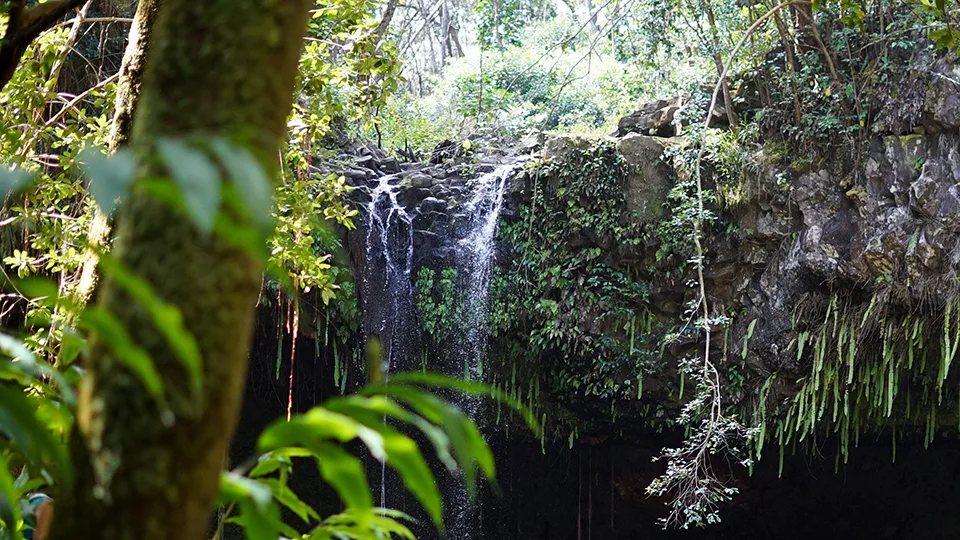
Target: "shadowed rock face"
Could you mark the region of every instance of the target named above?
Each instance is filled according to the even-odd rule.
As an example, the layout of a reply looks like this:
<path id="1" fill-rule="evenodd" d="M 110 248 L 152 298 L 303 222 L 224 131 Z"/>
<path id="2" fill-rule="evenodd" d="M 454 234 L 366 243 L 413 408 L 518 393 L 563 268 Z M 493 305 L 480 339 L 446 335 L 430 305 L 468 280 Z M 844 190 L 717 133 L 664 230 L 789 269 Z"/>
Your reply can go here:
<path id="1" fill-rule="evenodd" d="M 747 407 L 774 373 L 768 403 L 789 405 L 810 375 L 814 364 L 811 352 L 797 354 L 798 335 L 821 327 L 832 296 L 859 321 L 872 317 L 902 323 L 909 315 L 923 318 L 929 350 L 939 347 L 946 303 L 956 298 L 960 257 L 960 90 L 957 63 L 950 58 L 931 61 L 870 117 L 876 119 L 857 148 L 844 147 L 809 161 L 758 150 L 752 158 L 759 166 L 744 179 L 739 201 L 715 209 L 721 224 L 708 233 L 705 275 L 710 302 L 737 314 L 727 336 L 722 328 L 714 328 L 714 344 L 727 340 L 744 378 L 741 390 L 726 395 L 726 404 Z M 663 465 L 648 462 L 664 445 L 676 443 L 675 435 L 644 432 L 636 426 L 643 404 L 665 404 L 669 416 L 678 408 L 676 360 L 700 349 L 696 335 L 666 346 L 662 358 L 663 370 L 645 380 L 643 401 L 619 403 L 618 421 L 593 422 L 609 410 L 609 402 L 573 402 L 573 396 L 549 396 L 594 430 L 567 450 L 567 442 L 548 444 L 545 457 L 539 443 L 492 425 L 505 500 L 489 499 L 483 515 L 487 539 L 552 539 L 597 538 L 682 538 L 690 534 L 659 533 L 653 520 L 664 512 L 660 501 L 647 500 L 642 491 Z M 777 479 L 777 450 L 772 443 L 754 477 L 736 476 L 741 493 L 719 527 L 691 536 L 706 538 L 954 538 L 960 526 L 943 503 L 957 493 L 956 392 L 950 389 L 934 427 L 938 437 L 931 450 L 924 451 L 915 436 L 901 441 L 897 465 L 890 464 L 890 445 L 872 436 L 851 454 L 850 468 L 833 473 L 835 438 L 825 437 L 812 457 L 787 455 L 783 479 Z M 449 267 L 457 255 L 451 241 L 469 218 L 463 210 L 472 177 L 492 170 L 508 157 L 456 158 L 438 163 L 400 163 L 375 152 L 354 151 L 339 168 L 356 188 L 349 198 L 363 208 L 380 177 L 394 174 L 400 203 L 412 218 L 414 269 Z M 677 143 L 671 122 L 679 106 L 671 99 L 646 106 L 621 124 L 621 136 L 607 140 L 633 169 L 624 180 L 624 218 L 653 228 L 673 213 L 668 197 L 678 174 L 663 157 Z M 695 292 L 686 284 L 690 270 L 666 276 L 656 265 L 660 241 L 653 235 L 638 245 L 612 245 L 608 238 L 583 230 L 577 245 L 602 248 L 607 265 L 634 268 L 649 287 L 649 309 L 659 321 L 676 321 Z M 517 174 L 508 189 L 502 215 L 508 222 L 535 196 L 531 178 Z M 541 157 L 562 162 L 591 146 L 594 138 L 558 137 L 545 141 Z M 357 275 L 379 271 L 365 268 L 363 233 L 347 232 L 347 246 Z M 859 362 L 882 348 L 877 326 L 862 326 Z M 920 379 L 907 377 L 900 381 L 900 401 L 910 388 L 919 390 Z M 585 327 L 620 338 L 619 329 L 603 329 L 584 313 Z M 497 261 L 502 265 L 517 255 L 501 244 Z M 905 407 L 897 400 L 890 417 L 894 423 Z M 955 365 L 946 386 L 957 388 Z M 750 326 L 752 337 L 739 355 Z M 544 355 L 543 364 L 557 360 Z"/>

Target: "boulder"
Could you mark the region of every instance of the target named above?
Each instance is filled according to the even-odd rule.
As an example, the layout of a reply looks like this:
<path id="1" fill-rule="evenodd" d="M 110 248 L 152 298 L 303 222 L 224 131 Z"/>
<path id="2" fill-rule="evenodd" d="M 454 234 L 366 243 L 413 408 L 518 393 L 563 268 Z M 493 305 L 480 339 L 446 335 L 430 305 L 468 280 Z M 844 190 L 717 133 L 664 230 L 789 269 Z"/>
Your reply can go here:
<path id="1" fill-rule="evenodd" d="M 579 152 L 587 150 L 594 143 L 596 139 L 591 137 L 565 134 L 550 139 L 545 144 L 542 152 L 543 158 L 549 161 L 563 160 L 569 156 L 571 152 Z"/>
<path id="2" fill-rule="evenodd" d="M 676 113 L 685 106 L 689 98 L 688 94 L 671 98 L 659 100 L 642 105 L 640 109 L 620 119 L 616 135 L 621 137 L 631 133 L 664 137 L 670 137 L 678 134 L 681 126 L 674 124 Z"/>
<path id="3" fill-rule="evenodd" d="M 668 193 L 673 186 L 674 180 L 671 167 L 661 159 L 665 149 L 673 143 L 672 140 L 630 133 L 616 142 L 616 148 L 627 163 L 633 166 L 633 171 L 627 177 L 624 193 L 627 209 L 635 214 L 636 219 L 644 223 L 653 223 L 661 218 Z"/>
<path id="4" fill-rule="evenodd" d="M 520 140 L 517 146 L 517 150 L 521 153 L 532 153 L 541 149 L 543 145 L 545 136 L 543 132 L 539 130 L 529 130 Z"/>
<path id="5" fill-rule="evenodd" d="M 954 54 L 936 61 L 930 71 L 931 76 L 927 86 L 923 107 L 922 122 L 925 128 L 930 132 L 937 133 L 955 131 L 960 125 L 960 64 Z"/>
<path id="6" fill-rule="evenodd" d="M 433 185 L 435 179 L 431 176 L 420 172 L 415 172 L 405 177 L 405 182 L 412 188 L 416 189 L 429 188 Z"/>

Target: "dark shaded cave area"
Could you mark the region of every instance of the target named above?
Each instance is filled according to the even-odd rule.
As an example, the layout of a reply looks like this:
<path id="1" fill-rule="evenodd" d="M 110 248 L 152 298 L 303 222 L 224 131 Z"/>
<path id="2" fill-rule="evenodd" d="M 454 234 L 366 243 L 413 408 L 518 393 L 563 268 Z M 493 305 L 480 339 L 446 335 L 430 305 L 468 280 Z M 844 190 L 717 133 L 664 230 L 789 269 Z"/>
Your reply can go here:
<path id="1" fill-rule="evenodd" d="M 825 538 L 862 539 L 960 539 L 960 514 L 955 510 L 960 497 L 960 440 L 941 435 L 925 450 L 920 437 L 898 439 L 894 463 L 891 434 L 861 438 L 859 446 L 850 452 L 849 461 L 835 469 L 836 444 L 828 439 L 816 451 L 785 453 L 781 474 L 777 447 L 767 446 L 752 475 L 740 467 L 731 482 L 740 492 L 720 511 L 722 522 L 703 529 L 664 530 L 657 521 L 667 513 L 664 500 L 648 498 L 643 490 L 665 465 L 652 459 L 663 446 L 680 444 L 680 433 L 634 432 L 629 436 L 584 435 L 570 447 L 567 440 L 542 442 L 528 434 L 494 425 L 483 430 L 496 455 L 498 484 L 481 490 L 479 512 L 482 529 L 472 536 L 477 540 L 775 539 Z M 290 335 L 277 329 L 276 307 L 260 307 L 242 411 L 231 450 L 231 465 L 247 462 L 255 455 L 256 437 L 269 423 L 286 417 L 289 376 Z M 332 355 L 310 336 L 300 335 L 294 365 L 293 413 L 303 412 L 340 392 L 332 381 Z M 315 465 L 303 463 L 298 466 L 289 485 L 304 499 L 326 514 L 342 509 L 332 490 L 321 484 Z M 438 537 L 412 498 L 390 480 L 387 504 L 421 519 L 415 529 L 420 539 Z M 368 479 L 377 499 L 380 492 L 380 464 L 367 457 Z M 348 386 L 360 383 L 360 366 L 350 367 Z M 277 339 L 284 339 L 278 371 Z"/>

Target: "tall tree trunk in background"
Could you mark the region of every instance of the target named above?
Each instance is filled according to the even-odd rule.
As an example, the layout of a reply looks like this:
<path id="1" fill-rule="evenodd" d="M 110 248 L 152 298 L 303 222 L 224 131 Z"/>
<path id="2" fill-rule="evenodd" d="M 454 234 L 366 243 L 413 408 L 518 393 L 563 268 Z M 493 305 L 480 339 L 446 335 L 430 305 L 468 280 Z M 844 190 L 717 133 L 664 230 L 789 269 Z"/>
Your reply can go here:
<path id="1" fill-rule="evenodd" d="M 794 114 L 794 121 L 798 126 L 802 119 L 802 114 L 797 86 L 795 76 L 797 66 L 794 53 L 794 49 L 792 41 L 789 37 L 789 32 L 779 11 L 774 14 L 775 24 L 784 50 L 787 70 L 790 74 L 789 79 L 793 96 Z"/>
<path id="2" fill-rule="evenodd" d="M 813 26 L 814 24 L 812 4 L 806 3 L 801 4 L 794 4 L 790 8 L 796 30 L 796 36 L 798 47 L 798 52 L 801 56 L 806 53 L 817 49 L 817 41 L 816 32 Z"/>
<path id="3" fill-rule="evenodd" d="M 594 10 L 592 0 L 586 0 L 587 13 L 591 27 L 592 31 L 595 33 L 599 32 L 599 27 L 597 21 L 597 15 Z"/>
<path id="4" fill-rule="evenodd" d="M 121 73 L 116 92 L 115 107 L 109 139 L 109 151 L 113 153 L 128 142 L 134 112 L 142 87 L 142 76 L 147 56 L 151 29 L 155 20 L 159 0 L 140 0 L 129 34 L 127 45 L 121 65 Z M 109 238 L 110 226 L 108 217 L 96 207 L 87 240 L 93 249 L 88 249 L 82 265 L 81 275 L 75 295 L 80 306 L 86 305 L 92 298 L 97 285 L 99 275 L 97 271 L 98 259 L 94 251 L 105 246 Z"/>
<path id="5" fill-rule="evenodd" d="M 714 13 L 710 4 L 709 0 L 700 0 L 701 5 L 707 17 L 711 31 L 713 48 L 712 56 L 719 76 L 723 76 L 724 66 L 720 52 L 721 48 L 719 33 L 716 24 Z M 730 126 L 734 127 L 738 126 L 737 117 L 727 79 L 725 77 L 722 82 L 722 91 L 727 118 Z M 707 111 L 708 117 L 714 111 Z"/>
<path id="6" fill-rule="evenodd" d="M 447 58 L 450 53 L 450 18 L 447 1 L 443 0 L 440 8 L 441 36 L 440 40 L 441 44 L 441 67 L 445 66 L 447 62 Z"/>
<path id="7" fill-rule="evenodd" d="M 503 51 L 503 43 L 501 34 L 500 29 L 500 11 L 499 0 L 492 0 L 494 9 L 494 32 L 495 42 L 499 51 Z"/>
<path id="8" fill-rule="evenodd" d="M 455 26 L 450 26 L 450 35 L 452 43 L 452 54 L 457 57 L 464 57 L 464 52 L 459 39 L 458 36 L 457 30 Z"/>
<path id="9" fill-rule="evenodd" d="M 575 0 L 562 0 L 571 13 L 571 18 L 575 21 L 577 21 L 577 10 Z"/>
<path id="10" fill-rule="evenodd" d="M 380 21 L 376 29 L 376 33 L 379 39 L 383 39 L 392 21 L 394 14 L 400 0 L 389 0 L 385 7 Z"/>
<path id="11" fill-rule="evenodd" d="M 435 73 L 439 71 L 434 46 L 433 15 L 432 11 L 424 4 L 423 0 L 419 0 L 420 13 L 421 13 L 424 19 L 424 30 L 427 34 L 427 39 L 429 47 L 431 64 L 431 72 Z"/>
<path id="12" fill-rule="evenodd" d="M 188 376 L 144 309 L 107 278 L 97 302 L 125 326 L 132 340 L 149 354 L 163 380 L 175 419 L 162 423 L 160 407 L 104 344 L 96 339 L 91 345 L 89 369 L 78 396 L 76 430 L 71 442 L 74 459 L 89 459 L 90 469 L 80 466 L 74 487 L 58 499 L 53 539 L 67 540 L 202 540 L 217 491 L 222 462 L 238 413 L 262 268 L 252 255 L 214 235 L 203 235 L 179 211 L 136 188 L 122 205 L 114 253 L 122 265 L 151 284 L 159 297 L 179 307 L 185 327 L 194 334 L 203 360 L 203 384 L 199 409 L 188 398 Z M 208 137 L 215 135 L 248 141 L 254 153 L 272 173 L 289 110 L 310 0 L 164 0 L 158 13 L 130 144 L 138 154 L 148 154 L 159 137 Z M 159 166 L 147 161 L 142 172 L 145 177 L 161 173 Z"/>

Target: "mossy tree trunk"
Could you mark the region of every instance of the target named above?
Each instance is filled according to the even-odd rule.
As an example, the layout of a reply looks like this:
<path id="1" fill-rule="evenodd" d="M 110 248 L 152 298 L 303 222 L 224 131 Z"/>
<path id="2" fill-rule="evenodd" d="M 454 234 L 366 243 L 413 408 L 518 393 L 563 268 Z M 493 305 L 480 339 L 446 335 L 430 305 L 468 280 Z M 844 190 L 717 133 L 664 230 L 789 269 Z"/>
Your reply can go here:
<path id="1" fill-rule="evenodd" d="M 203 397 L 200 411 L 186 399 L 187 375 L 144 310 L 107 278 L 98 294 L 98 305 L 112 312 L 126 328 L 132 339 L 149 353 L 164 381 L 175 417 L 173 422 L 162 422 L 160 407 L 102 343 L 92 342 L 87 376 L 81 385 L 72 450 L 79 474 L 70 492 L 59 494 L 53 538 L 65 540 L 200 540 L 204 537 L 218 485 L 219 471 L 237 417 L 262 267 L 250 254 L 215 237 L 203 235 L 180 213 L 138 189 L 121 206 L 114 255 L 129 270 L 146 279 L 161 298 L 180 307 L 186 328 L 195 335 L 203 360 Z M 216 134 L 249 142 L 256 155 L 272 170 L 291 103 L 295 76 L 310 2 L 305 0 L 162 0 L 153 32 L 141 96 L 136 112 L 130 145 L 140 155 L 147 155 L 158 137 L 204 137 Z M 144 166 L 143 175 L 160 172 Z"/>

